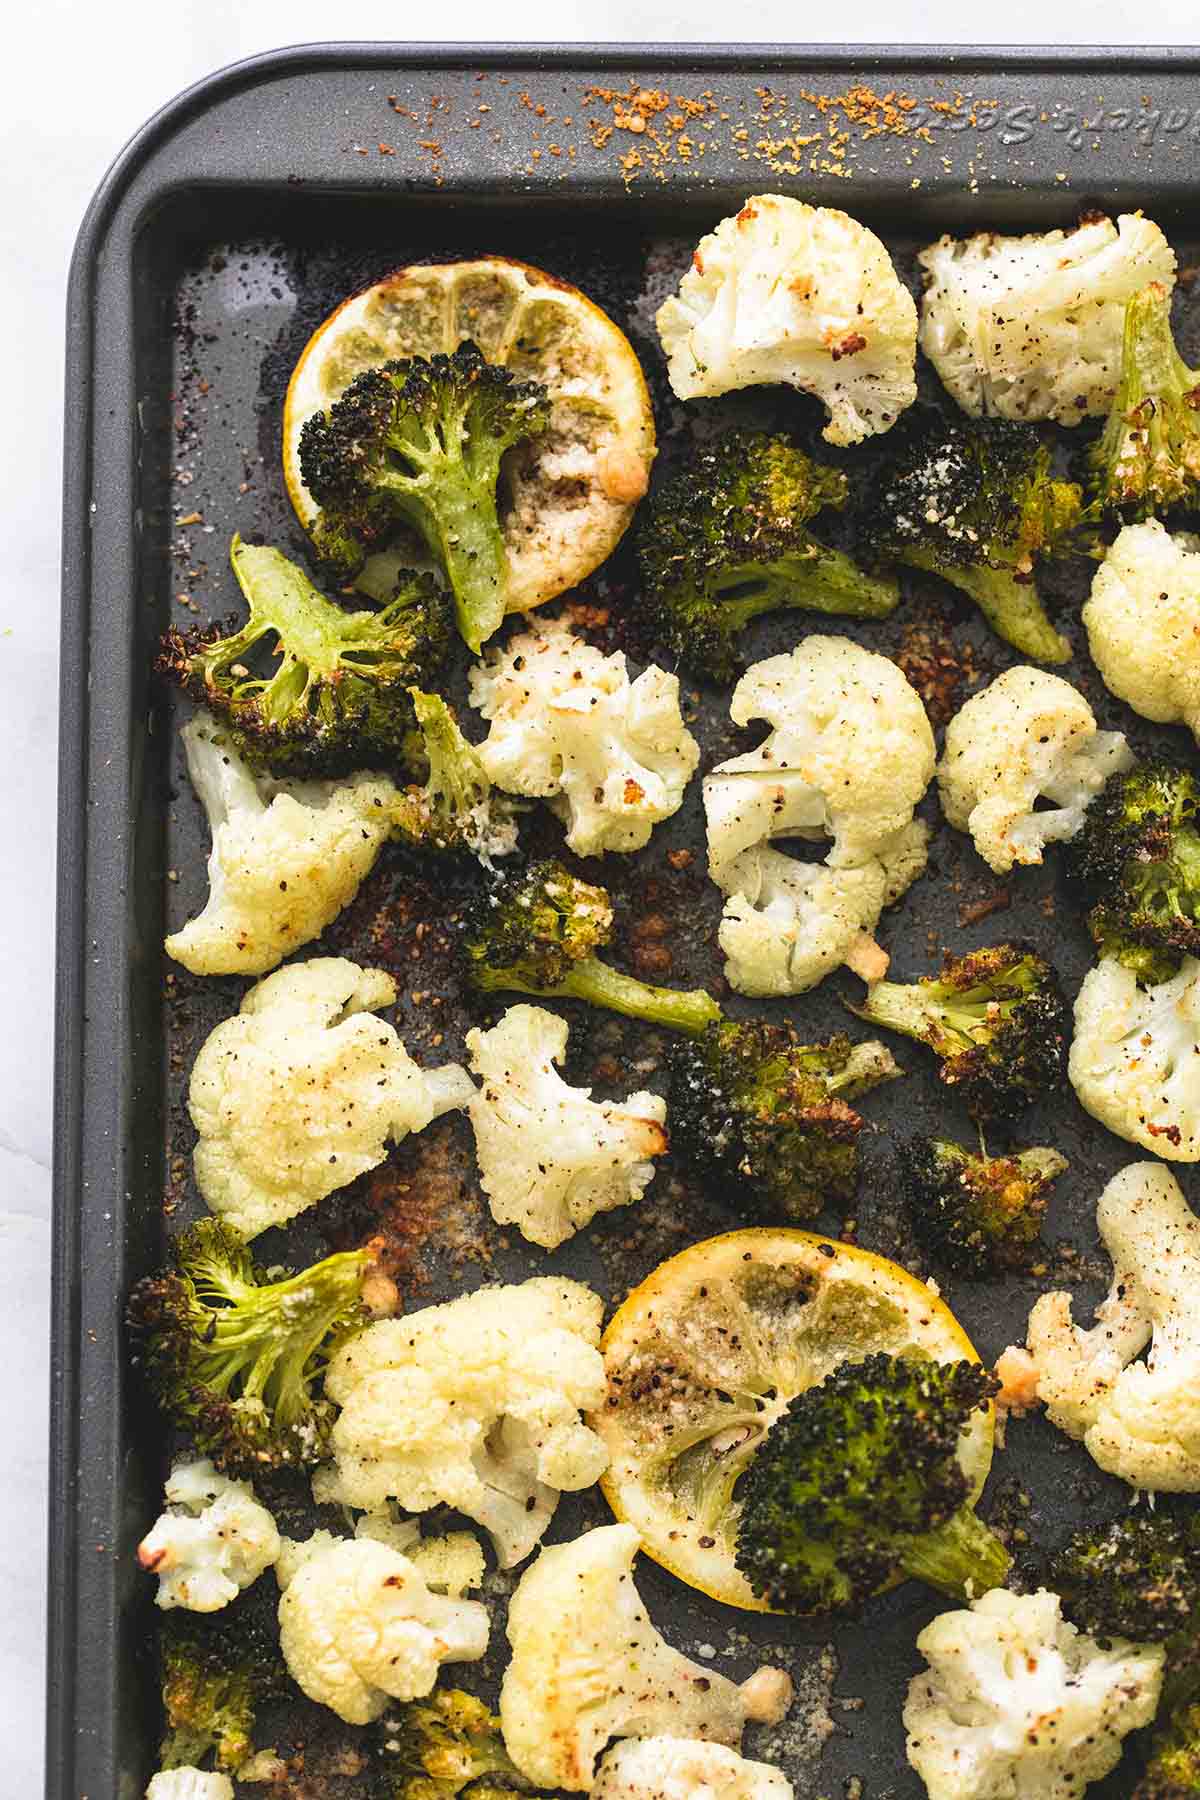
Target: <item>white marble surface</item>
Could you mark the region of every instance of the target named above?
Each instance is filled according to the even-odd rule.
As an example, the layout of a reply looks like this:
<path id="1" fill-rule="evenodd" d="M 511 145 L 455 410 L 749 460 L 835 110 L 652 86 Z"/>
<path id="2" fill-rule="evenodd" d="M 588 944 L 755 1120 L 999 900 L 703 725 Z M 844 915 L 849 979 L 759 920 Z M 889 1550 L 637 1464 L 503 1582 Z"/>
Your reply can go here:
<path id="1" fill-rule="evenodd" d="M 0 1326 L 0 1442 L 6 1447 L 0 1494 L 0 1800 L 31 1800 L 40 1790 L 43 1584 L 51 1119 L 50 1095 L 62 298 L 71 243 L 86 201 L 113 155 L 147 115 L 176 91 L 222 64 L 282 43 L 333 37 L 387 39 L 404 31 L 405 9 L 364 0 L 342 0 L 337 8 L 305 0 L 174 0 L 117 0 L 107 8 L 38 0 L 6 26 L 7 83 L 0 171 L 0 340 L 5 346 L 0 456 L 7 522 L 0 620 L 0 827 L 7 855 L 0 890 L 0 984 L 7 1024 L 0 1032 L 0 1265 L 4 1273 Z M 1132 13 L 1117 0 L 1011 0 L 1002 13 L 939 0 L 859 0 L 852 20 L 857 41 L 1127 43 L 1146 30 L 1158 44 L 1194 41 L 1193 9 L 1182 0 L 1162 0 L 1150 15 Z M 518 0 L 507 8 L 450 0 L 436 21 L 447 39 L 599 40 L 723 40 L 729 11 L 715 0 L 595 0 L 587 9 L 564 9 L 560 0 Z M 755 39 L 828 41 L 827 15 L 789 0 L 762 0 L 747 17 Z"/>

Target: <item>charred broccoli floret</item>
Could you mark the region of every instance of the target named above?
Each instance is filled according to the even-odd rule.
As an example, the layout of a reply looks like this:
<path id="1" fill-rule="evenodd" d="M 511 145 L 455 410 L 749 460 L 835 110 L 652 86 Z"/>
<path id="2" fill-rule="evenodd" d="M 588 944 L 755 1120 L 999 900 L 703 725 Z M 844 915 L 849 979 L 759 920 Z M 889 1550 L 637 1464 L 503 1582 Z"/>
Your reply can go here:
<path id="1" fill-rule="evenodd" d="M 956 1452 L 973 1413 L 986 1407 L 999 1384 L 978 1364 L 918 1361 L 877 1353 L 858 1363 L 843 1363 L 820 1384 L 799 1394 L 769 1430 L 742 1480 L 736 1561 L 755 1593 L 777 1609 L 816 1614 L 860 1605 L 892 1577 L 918 1577 L 957 1599 L 1002 1584 L 1010 1562 L 1006 1550 L 968 1504 L 970 1487 Z"/>
<path id="2" fill-rule="evenodd" d="M 1164 1683 L 1147 1766 L 1131 1800 L 1185 1800 L 1200 1793 L 1200 1514 L 1160 1496 L 1154 1514 L 1124 1517 L 1106 1527 L 1081 1529 L 1055 1559 L 1050 1574 L 1067 1618 L 1092 1636 L 1165 1644 Z"/>
<path id="3" fill-rule="evenodd" d="M 734 680 L 740 666 L 734 644 L 743 627 L 759 614 L 792 607 L 870 619 L 886 616 L 897 605 L 898 589 L 893 577 L 863 573 L 847 556 L 820 543 L 809 531 L 809 523 L 822 509 L 844 507 L 848 492 L 847 476 L 839 470 L 816 463 L 781 436 L 735 430 L 702 448 L 685 470 L 656 491 L 642 511 L 636 542 L 650 630 L 672 656 L 719 681 Z"/>
<path id="4" fill-rule="evenodd" d="M 1081 830 L 1066 848 L 1066 868 L 1088 911 L 1088 926 L 1103 956 L 1116 956 L 1149 984 L 1165 980 L 1175 973 L 1183 956 L 1200 956 L 1200 790 L 1190 770 L 1162 758 L 1109 778 L 1101 795 L 1089 807 Z"/>
<path id="5" fill-rule="evenodd" d="M 978 1155 L 952 1141 L 917 1136 L 899 1147 L 898 1159 L 901 1181 L 915 1234 L 928 1251 L 949 1267 L 965 1274 L 986 1275 L 998 1269 L 1026 1267 L 1037 1244 L 1051 1185 L 1068 1166 L 1061 1154 L 1050 1148 L 1036 1148 L 1005 1156 Z"/>
<path id="6" fill-rule="evenodd" d="M 499 1720 L 481 1700 L 461 1690 L 438 1688 L 425 1700 L 411 1702 L 385 1718 L 381 1794 L 389 1800 L 452 1800 L 469 1787 L 474 1800 L 480 1800 L 485 1789 L 529 1788 L 504 1747 Z"/>
<path id="7" fill-rule="evenodd" d="M 1171 293 L 1156 281 L 1139 291 L 1126 303 L 1120 381 L 1102 433 L 1091 448 L 1089 457 L 1094 493 L 1100 505 L 1130 519 L 1144 519 L 1180 505 L 1195 506 L 1200 478 L 1200 370 L 1189 369 L 1178 353 L 1171 328 Z"/>
<path id="8" fill-rule="evenodd" d="M 545 388 L 533 382 L 518 382 L 503 368 L 487 362 L 473 343 L 464 342 L 453 354 L 391 362 L 359 374 L 327 412 L 313 415 L 304 426 L 298 448 L 302 478 L 321 510 L 311 530 L 316 551 L 341 580 L 353 578 L 371 550 L 380 549 L 401 528 L 415 529 L 444 572 L 454 596 L 460 633 L 475 653 L 500 624 L 506 609 L 507 558 L 497 507 L 497 488 L 504 452 L 547 429 L 550 410 Z"/>
<path id="9" fill-rule="evenodd" d="M 214 1218 L 207 1218 L 181 1233 L 171 1244 L 171 1267 L 135 1284 L 126 1313 L 144 1368 L 160 1403 L 222 1471 L 252 1473 L 272 1466 L 313 1464 L 321 1458 L 336 1409 L 314 1392 L 331 1350 L 344 1335 L 367 1321 L 359 1299 L 370 1256 L 366 1251 L 339 1253 L 285 1279 L 272 1280 L 255 1264 L 241 1234 Z"/>
<path id="10" fill-rule="evenodd" d="M 1033 427 L 997 419 L 950 422 L 928 410 L 888 435 L 889 460 L 859 486 L 856 519 L 860 543 L 876 558 L 901 562 L 936 574 L 971 596 L 994 631 L 1032 661 L 1058 663 L 1069 659 L 1071 647 L 1046 616 L 1035 585 L 1036 558 L 1077 542 L 1085 514 L 1080 486 L 1053 477 L 1049 449 Z"/>
<path id="11" fill-rule="evenodd" d="M 464 951 L 467 975 L 477 989 L 487 992 L 519 992 L 542 997 L 573 998 L 693 1036 L 723 1017 L 717 1003 L 703 990 L 680 991 L 649 985 L 611 968 L 594 954 L 609 941 L 614 920 L 607 890 L 574 877 L 560 862 L 547 858 L 504 880 L 477 902 L 465 924 Z"/>
<path id="12" fill-rule="evenodd" d="M 476 749 L 463 736 L 448 704 L 438 696 L 412 689 L 410 695 L 428 769 L 424 786 L 411 786 L 401 794 L 394 808 L 394 827 L 397 838 L 427 850 L 470 850 L 486 863 L 515 849 L 516 829 L 513 807 L 508 798 L 493 788 Z"/>
<path id="13" fill-rule="evenodd" d="M 1132 1800 L 1191 1800 L 1200 1795 L 1200 1698 L 1190 1703 L 1181 1703 L 1166 1709 L 1160 1704 L 1159 1717 L 1162 1722 L 1155 1731 L 1146 1768 L 1132 1796 Z M 1196 1686 L 1200 1689 L 1200 1678 L 1196 1678 Z"/>
<path id="14" fill-rule="evenodd" d="M 1043 958 L 1027 944 L 1007 943 L 955 957 L 947 952 L 941 976 L 925 977 L 912 985 L 879 980 L 870 986 L 863 1004 L 850 1008 L 858 1017 L 924 1042 L 940 1058 L 939 1079 L 959 1093 L 972 1117 L 979 1123 L 1016 1117 L 1030 1104 L 1062 1083 L 1067 1010 L 1056 975 Z"/>
<path id="15" fill-rule="evenodd" d="M 163 1705 L 167 1730 L 161 1746 L 161 1767 L 198 1766 L 212 1752 L 217 1768 L 234 1772 L 250 1757 L 256 1715 L 263 1705 L 286 1696 L 293 1690 L 276 1641 L 255 1614 L 238 1608 L 218 1616 L 174 1612 L 162 1623 L 160 1643 Z"/>
<path id="16" fill-rule="evenodd" d="M 889 1052 L 879 1043 L 852 1044 L 844 1035 L 816 1045 L 803 1044 L 789 1027 L 757 1020 L 712 1023 L 699 1039 L 673 1045 L 669 1054 L 669 1111 L 672 1147 L 731 1199 L 744 1199 L 771 1215 L 793 1220 L 809 1219 L 826 1205 L 853 1199 L 858 1179 L 858 1138 L 863 1122 L 847 1101 L 902 1073 Z"/>
<path id="17" fill-rule="evenodd" d="M 1142 1642 L 1163 1642 L 1188 1629 L 1193 1618 L 1200 1618 L 1200 1512 L 1185 1513 L 1160 1495 L 1154 1513 L 1127 1515 L 1104 1527 L 1088 1527 L 1078 1532 L 1054 1560 L 1051 1583 L 1062 1598 L 1065 1614 L 1081 1629 L 1096 1637 L 1119 1636 Z"/>
<path id="18" fill-rule="evenodd" d="M 402 758 L 414 723 L 409 687 L 434 677 L 443 663 L 450 638 L 450 609 L 429 575 L 405 575 L 396 596 L 378 611 L 348 611 L 323 596 L 299 567 L 272 548 L 245 544 L 235 535 L 231 548 L 232 565 L 251 612 L 242 628 L 225 634 L 219 625 L 182 632 L 172 627 L 162 639 L 155 667 L 221 720 L 244 758 L 254 767 L 282 776 L 336 775 Z M 250 664 L 269 647 L 275 659 L 267 673 L 255 674 Z"/>

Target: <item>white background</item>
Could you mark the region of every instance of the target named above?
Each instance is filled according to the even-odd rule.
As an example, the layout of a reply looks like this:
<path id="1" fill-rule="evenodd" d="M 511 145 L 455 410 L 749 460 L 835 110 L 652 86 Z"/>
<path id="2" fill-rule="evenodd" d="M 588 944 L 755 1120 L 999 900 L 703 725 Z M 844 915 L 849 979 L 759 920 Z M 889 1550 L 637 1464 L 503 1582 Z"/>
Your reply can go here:
<path id="1" fill-rule="evenodd" d="M 0 903 L 0 1336 L 0 1800 L 34 1800 L 40 1790 L 49 1218 L 50 1104 L 62 319 L 64 285 L 71 244 L 86 202 L 114 154 L 149 114 L 182 88 L 224 63 L 283 44 L 331 38 L 395 38 L 404 31 L 412 9 L 351 0 L 330 7 L 310 0 L 118 0 L 106 7 L 28 0 L 5 29 L 4 147 L 0 162 L 0 368 L 0 489 L 6 504 L 0 608 L 0 843 L 5 847 Z M 960 0 L 859 0 L 852 17 L 859 42 L 1130 43 L 1138 30 L 1157 44 L 1183 44 L 1196 37 L 1193 6 L 1171 0 L 1143 14 L 1114 0 L 1008 0 L 1006 7 L 965 9 Z M 562 0 L 518 0 L 505 8 L 453 0 L 436 11 L 446 39 L 591 40 L 723 41 L 731 9 L 717 0 L 595 0 L 587 10 L 563 7 Z M 821 40 L 827 10 L 799 8 L 793 0 L 759 0 L 750 17 L 757 41 Z"/>

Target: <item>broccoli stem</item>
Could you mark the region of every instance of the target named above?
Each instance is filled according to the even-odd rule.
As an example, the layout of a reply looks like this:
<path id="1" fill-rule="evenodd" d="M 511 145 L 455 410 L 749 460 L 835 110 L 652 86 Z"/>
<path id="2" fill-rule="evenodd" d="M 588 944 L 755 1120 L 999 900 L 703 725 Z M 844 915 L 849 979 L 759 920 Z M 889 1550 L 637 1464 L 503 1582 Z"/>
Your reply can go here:
<path id="1" fill-rule="evenodd" d="M 903 1072 L 888 1052 L 877 1041 L 854 1044 L 846 1062 L 841 1069 L 832 1070 L 827 1068 L 822 1071 L 823 1080 L 831 1094 L 851 1100 L 869 1092 L 882 1083 L 901 1077 Z"/>
<path id="2" fill-rule="evenodd" d="M 619 1013 L 698 1037 L 710 1024 L 721 1022 L 723 1015 L 718 1003 L 704 990 L 673 990 L 647 984 L 614 969 L 596 958 L 586 958 L 574 965 L 557 992 Z"/>
<path id="3" fill-rule="evenodd" d="M 1069 660 L 1072 653 L 1069 641 L 1056 630 L 1046 614 L 1032 580 L 1020 582 L 1012 572 L 983 565 L 951 568 L 919 550 L 905 551 L 903 560 L 916 567 L 934 572 L 966 593 L 978 606 L 992 629 L 1022 654 L 1037 662 L 1062 663 Z"/>
<path id="4" fill-rule="evenodd" d="M 1023 1176 L 1036 1183 L 1055 1181 L 1070 1165 L 1058 1150 L 1047 1148 L 1033 1148 L 1019 1153 L 1014 1159 Z"/>
<path id="5" fill-rule="evenodd" d="M 333 676 L 339 667 L 349 617 L 320 595 L 301 569 L 273 548 L 245 544 L 237 534 L 231 544 L 231 564 L 249 608 L 249 622 L 237 639 L 231 639 L 223 659 L 226 664 L 239 660 L 241 640 L 249 647 L 268 630 L 275 631 L 288 653 L 287 679 L 273 681 L 263 694 L 264 710 L 284 719 L 293 708 L 301 692 L 317 678 Z"/>
<path id="6" fill-rule="evenodd" d="M 877 618 L 887 617 L 898 605 L 898 586 L 892 577 L 865 574 L 845 553 L 814 544 L 811 557 L 784 557 L 767 566 L 750 564 L 724 570 L 715 584 L 716 597 L 720 602 L 723 621 L 729 621 L 735 631 L 763 613 L 786 609 L 812 610 L 852 617 Z"/>
<path id="7" fill-rule="evenodd" d="M 720 1022 L 724 1016 L 716 1001 L 704 990 L 674 990 L 650 985 L 615 970 L 597 958 L 587 957 L 576 963 L 561 982 L 547 986 L 524 981 L 516 971 L 477 966 L 472 974 L 477 986 L 486 991 L 518 992 L 545 998 L 573 998 L 643 1021 L 697 1037 L 711 1024 Z"/>
<path id="8" fill-rule="evenodd" d="M 865 1000 L 859 1007 L 849 1007 L 857 1016 L 923 1042 L 939 1054 L 966 1051 L 978 1043 L 980 1031 L 998 1019 L 1005 1005 L 984 994 L 975 1005 L 962 994 L 944 1002 L 934 998 L 928 989 L 918 985 L 880 981 L 869 986 Z"/>
<path id="9" fill-rule="evenodd" d="M 905 1574 L 924 1581 L 955 1599 L 972 1598 L 1003 1584 L 1012 1561 L 1003 1544 L 970 1507 L 963 1507 L 941 1528 L 908 1540 L 900 1563 Z"/>
<path id="10" fill-rule="evenodd" d="M 917 985 L 881 980 L 869 985 L 863 1003 L 849 1008 L 859 1017 L 922 1042 L 928 1042 L 931 1030 L 937 1028 L 942 1010 L 934 1006 L 927 996 L 927 991 Z"/>
<path id="11" fill-rule="evenodd" d="M 380 477 L 380 487 L 392 496 L 395 507 L 422 536 L 432 554 L 441 562 L 454 595 L 459 631 L 471 652 L 478 654 L 484 641 L 493 635 L 504 618 L 507 558 L 491 492 L 484 505 L 466 469 L 422 455 L 416 447 L 406 441 L 403 454 L 422 468 L 416 477 L 389 471 Z"/>

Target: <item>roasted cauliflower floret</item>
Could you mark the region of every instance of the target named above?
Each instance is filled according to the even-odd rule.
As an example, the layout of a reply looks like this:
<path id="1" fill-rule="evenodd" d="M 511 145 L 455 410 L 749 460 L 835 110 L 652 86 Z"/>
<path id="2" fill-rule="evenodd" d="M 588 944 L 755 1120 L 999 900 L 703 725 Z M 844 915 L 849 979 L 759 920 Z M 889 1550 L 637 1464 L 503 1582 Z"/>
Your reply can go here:
<path id="1" fill-rule="evenodd" d="M 806 992 L 843 963 L 869 982 L 885 975 L 890 960 L 872 936 L 884 906 L 899 898 L 926 867 L 928 832 L 922 821 L 914 821 L 886 845 L 886 855 L 853 869 L 803 864 L 781 852 L 765 847 L 747 851 L 725 867 L 721 884 L 728 895 L 717 940 L 726 957 L 725 975 L 736 991 L 752 996 L 782 996 Z"/>
<path id="2" fill-rule="evenodd" d="M 651 1737 L 669 1732 L 737 1747 L 748 1719 L 780 1720 L 791 1701 L 791 1681 L 781 1671 L 761 1669 L 739 1686 L 707 1665 L 695 1664 L 664 1641 L 646 1614 L 631 1575 L 640 1540 L 632 1525 L 617 1524 L 592 1530 L 574 1541 L 545 1550 L 522 1578 L 510 1602 L 507 1628 L 512 1654 L 501 1688 L 500 1713 L 506 1748 L 523 1774 L 539 1787 L 583 1791 L 591 1789 L 597 1758 L 611 1737 Z"/>
<path id="3" fill-rule="evenodd" d="M 491 1535 L 501 1566 L 511 1567 L 526 1557 L 545 1531 L 561 1491 L 586 1488 L 597 1480 L 608 1462 L 601 1440 L 580 1421 L 580 1412 L 601 1405 L 606 1377 L 598 1348 L 602 1301 L 581 1283 L 537 1277 L 522 1284 L 489 1287 L 403 1317 L 373 1324 L 333 1355 L 326 1377 L 326 1393 L 343 1408 L 331 1435 L 337 1474 L 323 1483 L 322 1497 L 372 1511 L 394 1497 L 410 1513 L 447 1503 L 474 1520 Z"/>
<path id="4" fill-rule="evenodd" d="M 561 1018 L 541 1008 L 522 1004 L 510 1008 L 491 1031 L 472 1030 L 467 1037 L 471 1068 L 483 1081 L 467 1108 L 474 1132 L 481 1182 L 497 1222 L 516 1225 L 530 1242 L 554 1249 L 599 1213 L 637 1201 L 655 1174 L 653 1158 L 667 1150 L 664 1099 L 641 1090 L 621 1102 L 600 1103 L 590 1099 L 590 1090 L 568 1086 L 553 1066 L 565 1058 L 569 1027 Z"/>
<path id="5" fill-rule="evenodd" d="M 793 1787 L 782 1771 L 766 1763 L 748 1760 L 727 1746 L 713 1742 L 673 1736 L 620 1739 L 601 1759 L 591 1791 L 594 1800 L 792 1800 Z"/>
<path id="6" fill-rule="evenodd" d="M 1087 415 L 1107 413 L 1120 377 L 1125 303 L 1151 280 L 1173 287 L 1176 257 L 1158 227 L 1138 214 L 1125 214 L 1116 221 L 1096 218 L 1068 233 L 1059 230 L 1012 238 L 985 231 L 964 240 L 943 237 L 917 257 L 927 281 L 922 307 L 919 344 L 965 412 L 1023 420 L 1055 419 L 1071 426 Z"/>
<path id="7" fill-rule="evenodd" d="M 469 1531 L 455 1531 L 427 1537 L 421 1536 L 420 1520 L 400 1517 L 390 1508 L 361 1514 L 355 1522 L 354 1535 L 382 1543 L 406 1556 L 417 1567 L 426 1583 L 434 1591 L 457 1597 L 482 1587 L 486 1570 L 484 1551 L 478 1539 Z M 327 1466 L 316 1473 L 313 1483 L 314 1499 L 321 1504 L 324 1475 L 336 1488 L 336 1471 Z"/>
<path id="8" fill-rule="evenodd" d="M 1152 722 L 1184 724 L 1200 739 L 1200 537 L 1167 531 L 1156 519 L 1122 528 L 1097 571 L 1082 615 L 1092 656 L 1110 692 Z"/>
<path id="9" fill-rule="evenodd" d="M 1055 1426 L 1083 1442 L 1099 1466 L 1139 1488 L 1200 1491 L 1200 1219 L 1191 1211 L 1173 1175 L 1158 1163 L 1129 1164 L 1106 1187 L 1097 1206 L 1097 1223 L 1113 1263 L 1112 1285 L 1089 1331 L 1073 1324 L 1071 1296 L 1061 1291 L 1044 1294 L 1035 1304 L 1028 1322 L 1027 1349 L 1037 1375 L 1037 1395 Z M 1133 1360 L 1150 1344 L 1144 1363 Z"/>
<path id="10" fill-rule="evenodd" d="M 932 774 L 935 758 L 933 735 L 919 697 L 894 663 L 843 638 L 815 636 L 803 640 L 793 651 L 758 662 L 739 681 L 730 703 L 730 716 L 739 727 L 764 719 L 772 730 L 756 749 L 718 765 L 704 781 L 710 865 L 715 871 L 747 849 L 779 837 L 827 836 L 834 840 L 828 858 L 830 867 L 859 867 L 908 824 Z"/>
<path id="11" fill-rule="evenodd" d="M 235 1800 L 233 1784 L 229 1777 L 219 1772 L 203 1772 L 191 1766 L 182 1766 L 159 1772 L 153 1776 L 146 1790 L 145 1800 Z"/>
<path id="12" fill-rule="evenodd" d="M 342 781 L 280 781 L 254 776 L 210 720 L 198 714 L 182 731 L 190 780 L 207 816 L 213 843 L 208 863 L 209 896 L 203 911 L 165 941 L 168 954 L 196 975 L 264 974 L 301 946 L 316 938 L 354 897 L 392 831 L 397 789 L 386 777 L 360 773 Z"/>
<path id="13" fill-rule="evenodd" d="M 679 678 L 652 665 L 631 682 L 623 653 L 605 654 L 574 634 L 565 620 L 535 621 L 470 671 L 470 699 L 492 726 L 478 753 L 491 782 L 509 793 L 545 798 L 567 828 L 566 844 L 579 855 L 636 851 L 648 842 L 654 825 L 676 813 L 699 759 L 699 747 L 684 724 L 679 705 Z"/>
<path id="14" fill-rule="evenodd" d="M 409 1701 L 433 1690 L 443 1662 L 477 1661 L 486 1651 L 489 1632 L 488 1610 L 479 1602 L 451 1598 L 432 1592 L 413 1561 L 378 1541 L 360 1538 L 329 1542 L 295 1568 L 286 1567 L 279 1609 L 280 1645 L 290 1673 L 309 1698 L 327 1706 L 351 1724 L 366 1724 L 382 1715 L 391 1699 Z"/>
<path id="15" fill-rule="evenodd" d="M 676 294 L 660 307 L 656 320 L 674 393 L 683 400 L 767 384 L 787 384 L 822 401 L 829 414 L 824 439 L 845 446 L 887 430 L 915 398 L 916 308 L 879 238 L 840 210 L 814 207 L 788 196 L 755 195 L 700 242 Z"/>
<path id="16" fill-rule="evenodd" d="M 178 1607 L 205 1613 L 222 1609 L 276 1561 L 281 1540 L 271 1513 L 256 1500 L 251 1484 L 218 1474 L 210 1461 L 200 1460 L 175 1466 L 165 1484 L 166 1509 L 137 1548 L 140 1566 L 159 1577 L 156 1605 L 166 1610 Z"/>
<path id="17" fill-rule="evenodd" d="M 918 1636 L 917 1645 L 930 1667 L 911 1681 L 904 1713 L 909 1761 L 923 1779 L 931 1800 L 1075 1800 L 1117 1764 L 1125 1736 L 1153 1718 L 1162 1682 L 1163 1648 L 1115 1639 L 1093 1640 L 1062 1619 L 1060 1597 L 1045 1590 L 1022 1596 L 997 1587 L 965 1609 L 942 1613 Z"/>
<path id="18" fill-rule="evenodd" d="M 445 1111 L 464 1105 L 475 1091 L 469 1077 L 457 1064 L 426 1072 L 413 1063 L 392 1025 L 374 1016 L 374 1009 L 394 1003 L 397 989 L 391 975 L 339 958 L 317 958 L 279 970 L 249 990 L 238 1014 L 219 1025 L 204 1043 L 192 1071 L 188 1105 L 200 1137 L 195 1152 L 196 1181 L 209 1207 L 248 1238 L 289 1219 L 384 1160 L 389 1143 L 421 1129 Z"/>
<path id="19" fill-rule="evenodd" d="M 999 874 L 1017 865 L 1042 864 L 1045 845 L 1072 837 L 1080 829 L 1086 809 L 1112 773 L 1130 767 L 1134 759 L 1122 733 L 1099 731 L 1088 703 L 1070 683 L 1046 671 L 1024 666 L 1010 669 L 966 702 L 948 725 L 938 779 L 942 810 L 951 826 L 969 833 L 980 856 Z M 1039 797 L 1053 802 L 1053 809 L 1034 810 Z"/>
<path id="20" fill-rule="evenodd" d="M 749 669 L 734 691 L 730 712 L 736 725 L 764 718 L 773 729 L 757 749 L 719 764 L 704 781 L 710 875 L 728 897 L 720 937 L 732 986 L 748 994 L 802 993 L 844 961 L 871 980 L 886 971 L 887 961 L 870 937 L 884 906 L 900 896 L 924 867 L 927 833 L 912 816 L 934 770 L 934 739 L 920 699 L 894 663 L 839 637 L 807 638 L 791 653 L 769 658 Z M 774 838 L 833 839 L 824 865 L 802 864 L 768 847 Z"/>
<path id="21" fill-rule="evenodd" d="M 1106 956 L 1086 976 L 1074 1005 L 1074 1035 L 1068 1063 L 1069 1078 L 1083 1107 L 1110 1130 L 1168 1161 L 1200 1162 L 1200 960 L 1185 957 L 1177 973 L 1158 984 L 1142 988 L 1135 972 L 1113 956 Z"/>

